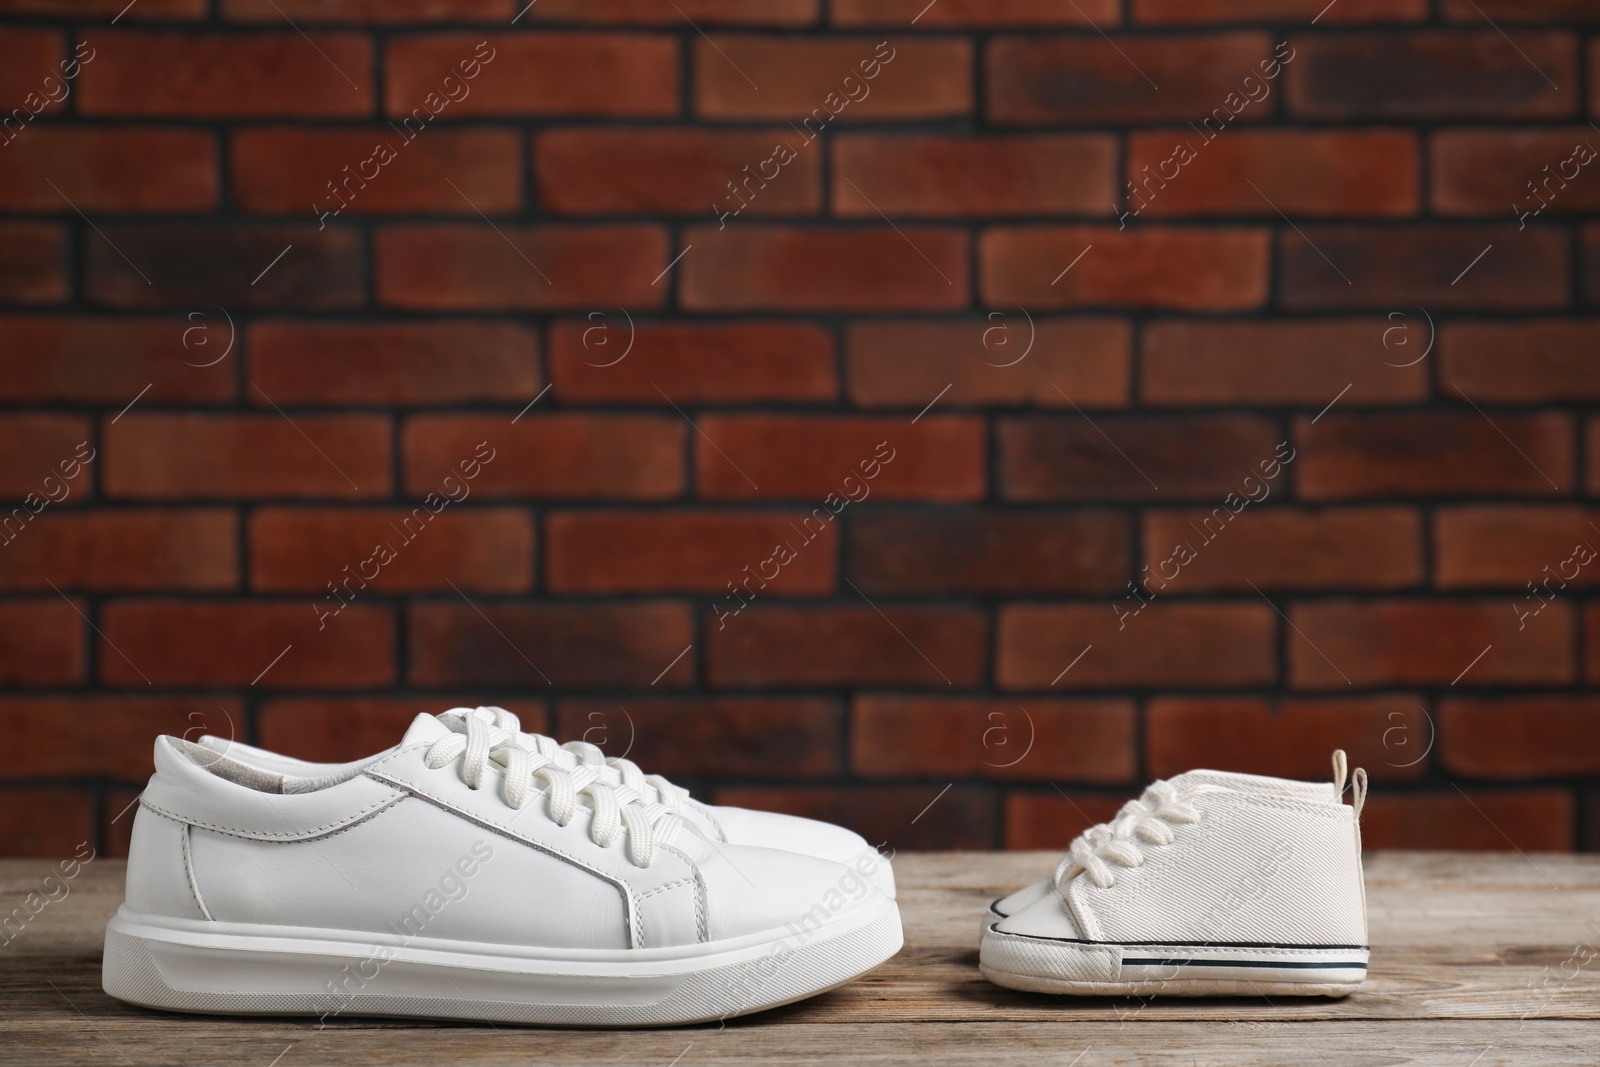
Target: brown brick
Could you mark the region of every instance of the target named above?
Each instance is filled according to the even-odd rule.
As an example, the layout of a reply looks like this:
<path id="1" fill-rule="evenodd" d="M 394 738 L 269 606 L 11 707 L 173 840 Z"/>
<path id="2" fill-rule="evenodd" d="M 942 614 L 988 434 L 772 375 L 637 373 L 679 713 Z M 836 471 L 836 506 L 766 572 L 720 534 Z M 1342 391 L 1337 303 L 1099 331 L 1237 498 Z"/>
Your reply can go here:
<path id="1" fill-rule="evenodd" d="M 1191 120 L 1211 106 L 1225 110 L 1230 93 L 1245 101 L 1243 79 L 1250 74 L 1260 78 L 1263 63 L 1273 63 L 1273 41 L 1265 34 L 1251 31 L 1203 35 L 1105 37 L 1089 34 L 1066 36 L 998 36 L 989 42 L 985 56 L 988 79 L 985 110 L 990 120 L 1003 125 L 1032 124 L 1091 125 Z M 1258 121 L 1269 117 L 1270 108 L 1263 103 L 1242 105 L 1232 121 Z"/>
<path id="2" fill-rule="evenodd" d="M 1165 779 L 1198 767 L 1311 781 L 1331 780 L 1330 756 L 1334 749 L 1345 749 L 1351 766 L 1363 766 L 1378 783 L 1424 777 L 1430 768 L 1428 754 L 1434 746 L 1437 729 L 1421 698 L 1412 694 L 1386 694 L 1360 697 L 1270 701 L 1256 697 L 1162 698 L 1151 701 L 1147 712 L 1146 751 L 1149 774 Z"/>
<path id="3" fill-rule="evenodd" d="M 1231 591 L 1253 594 L 1252 584 L 1261 589 L 1329 590 L 1374 590 L 1416 587 L 1424 579 L 1421 517 L 1412 508 L 1380 507 L 1329 510 L 1276 507 L 1257 508 L 1242 502 L 1237 513 L 1225 505 L 1202 511 L 1145 511 L 1142 556 L 1158 577 L 1170 581 L 1173 593 Z"/>
<path id="4" fill-rule="evenodd" d="M 987 305 L 1039 307 L 1102 307 L 1106 305 L 1217 311 L 1259 307 L 1268 298 L 1269 233 L 1261 229 L 1144 227 L 1124 230 L 1098 225 L 997 227 L 986 231 L 978 244 L 982 299 Z"/>
<path id="5" fill-rule="evenodd" d="M 1129 521 L 1118 513 L 1075 510 L 1070 512 L 990 512 L 964 509 L 931 511 L 870 511 L 850 518 L 849 574 L 864 591 L 874 594 L 1014 594 L 1019 595 L 1112 593 L 1120 590 L 1130 574 Z"/>
<path id="6" fill-rule="evenodd" d="M 1247 322 L 1170 319 L 1149 323 L 1141 333 L 1141 388 L 1145 402 L 1164 405 L 1220 404 L 1292 405 L 1322 408 L 1338 397 L 1341 403 L 1390 404 L 1422 401 L 1428 396 L 1428 364 L 1418 358 L 1429 343 L 1428 325 L 1415 313 L 1373 323 L 1339 319 Z"/>
<path id="7" fill-rule="evenodd" d="M 5 457 L 0 469 L 0 499 L 22 503 L 31 495 L 39 509 L 77 497 L 93 496 L 93 476 L 84 474 L 84 465 L 99 458 L 90 440 L 93 435 L 89 421 L 72 415 L 44 413 L 0 413 L 0 455 Z"/>
<path id="8" fill-rule="evenodd" d="M 914 217 L 957 218 L 1050 215 L 1101 215 L 1116 198 L 1116 142 L 1110 135 L 1020 135 L 977 138 L 942 136 L 890 136 L 857 134 L 838 136 L 834 142 L 832 197 L 834 215 L 877 219 L 880 211 L 891 218 Z"/>
<path id="9" fill-rule="evenodd" d="M 68 296 L 69 286 L 64 270 L 67 251 L 64 229 L 54 224 L 23 222 L 0 222 L 0 301 L 8 303 L 35 304 L 59 303 Z"/>
<path id="10" fill-rule="evenodd" d="M 380 231 L 375 239 L 376 291 L 380 304 L 428 310 L 489 309 L 575 309 L 660 306 L 666 287 L 651 284 L 670 260 L 665 232 L 654 226 L 530 227 L 438 224 L 394 227 Z"/>
<path id="11" fill-rule="evenodd" d="M 1600 207 L 1600 192 L 1593 183 L 1580 180 L 1584 159 L 1593 160 L 1595 138 L 1590 128 L 1579 126 L 1561 129 L 1517 130 L 1494 129 L 1442 131 L 1433 135 L 1430 147 L 1432 158 L 1430 200 L 1434 210 L 1447 215 L 1504 217 L 1508 209 L 1519 218 L 1519 225 L 1547 215 L 1591 214 Z M 1589 147 L 1586 155 L 1578 154 L 1586 143 Z"/>
<path id="12" fill-rule="evenodd" d="M 793 119 L 811 139 L 836 120 L 941 118 L 971 114 L 973 105 L 971 44 L 951 37 L 924 41 L 906 37 L 891 42 L 871 37 L 802 38 L 790 35 L 721 35 L 694 40 L 694 114 L 707 119 Z"/>
<path id="13" fill-rule="evenodd" d="M 223 118 L 314 117 L 358 116 L 370 113 L 374 104 L 371 42 L 355 33 L 264 32 L 245 36 L 215 33 L 118 30 L 99 29 L 84 36 L 96 56 L 83 66 L 78 82 L 79 111 L 87 116 Z"/>
<path id="14" fill-rule="evenodd" d="M 1003 26 L 1039 27 L 1057 25 L 1077 29 L 1082 28 L 1086 18 L 1100 28 L 1115 24 L 1122 18 L 1118 0 L 1075 0 L 1075 6 L 1063 6 L 1053 0 L 943 0 L 930 6 L 923 0 L 835 0 L 830 6 L 830 18 L 838 26 L 881 26 L 898 30 L 961 27 L 981 28 Z"/>
<path id="15" fill-rule="evenodd" d="M 598 512 L 558 512 L 547 519 L 546 573 L 548 589 L 557 593 L 697 592 L 725 596 L 730 585 L 741 585 L 751 578 L 762 596 L 802 595 L 834 592 L 838 543 L 832 525 L 803 529 L 804 512 L 679 512 L 606 510 Z"/>
<path id="16" fill-rule="evenodd" d="M 482 601 L 467 603 L 457 599 L 411 606 L 408 616 L 409 682 L 422 686 L 493 686 L 587 688 L 683 688 L 693 679 L 699 652 L 685 650 L 694 640 L 689 612 L 683 604 L 664 602 L 562 606 Z"/>
<path id="17" fill-rule="evenodd" d="M 459 321 L 402 323 L 325 323 L 270 321 L 253 323 L 247 333 L 250 358 L 251 401 L 264 406 L 263 393 L 279 404 L 310 405 L 372 404 L 437 406 L 475 401 L 528 402 L 543 388 L 536 363 L 536 341 L 531 331 L 517 324 L 463 320 Z"/>
<path id="18" fill-rule="evenodd" d="M 12 599 L 0 604 L 0 686 L 70 685 L 82 682 L 85 671 L 87 623 L 80 604 L 53 596 L 49 599 L 28 600 Z"/>
<path id="19" fill-rule="evenodd" d="M 0 738 L 10 756 L 3 776 L 10 778 L 49 777 L 111 778 L 140 783 L 154 772 L 152 753 L 157 736 L 166 734 L 194 740 L 204 734 L 241 739 L 246 726 L 242 705 L 235 699 L 191 699 L 164 697 L 44 696 L 0 698 Z"/>
<path id="20" fill-rule="evenodd" d="M 71 54 L 61 32 L 52 28 L 34 28 L 12 25 L 0 41 L 0 97 L 5 111 L 0 116 L 11 121 L 0 129 L 0 145 L 10 148 L 11 142 L 30 133 L 37 116 L 57 113 L 65 106 L 63 89 L 70 93 L 72 86 L 62 78 L 63 73 L 70 70 Z"/>
<path id="21" fill-rule="evenodd" d="M 292 421 L 279 413 L 252 415 L 133 414 L 103 427 L 104 492 L 112 497 L 174 500 L 213 497 L 231 499 L 329 497 L 349 498 L 385 496 L 392 490 L 389 421 L 381 416 L 296 414 Z"/>
<path id="22" fill-rule="evenodd" d="M 976 418 L 931 416 L 914 425 L 900 419 L 840 416 L 707 415 L 699 419 L 695 458 L 696 482 L 700 495 L 712 499 L 799 499 L 816 508 L 838 513 L 850 503 L 872 498 L 882 500 L 970 501 L 982 496 L 985 484 L 983 426 Z"/>
<path id="23" fill-rule="evenodd" d="M 701 311 L 763 309 L 794 310 L 933 310 L 965 307 L 968 300 L 968 243 L 965 235 L 955 230 L 920 227 L 798 228 L 749 225 L 721 231 L 701 226 L 686 232 L 685 243 L 695 246 L 681 262 L 681 300 L 686 309 Z"/>
<path id="24" fill-rule="evenodd" d="M 858 605 L 820 608 L 746 606 L 742 610 L 730 599 L 731 610 L 706 621 L 707 675 L 713 686 L 728 688 L 760 686 L 828 687 L 870 685 L 898 685 L 924 687 L 978 684 L 984 676 L 988 625 L 980 612 L 962 609 Z"/>
<path id="25" fill-rule="evenodd" d="M 1592 356 L 1600 347 L 1600 323 L 1590 320 L 1535 320 L 1514 322 L 1467 322 L 1446 324 L 1441 331 L 1440 345 L 1441 377 L 1458 391 L 1481 403 L 1532 403 L 1600 400 L 1600 367 Z"/>
<path id="26" fill-rule="evenodd" d="M 1288 112 L 1298 119 L 1341 120 L 1459 120 L 1556 118 L 1576 115 L 1577 56 L 1574 38 L 1564 33 L 1520 32 L 1515 41 L 1492 28 L 1469 32 L 1443 31 L 1296 35 L 1290 40 L 1298 56 L 1286 68 Z"/>
<path id="27" fill-rule="evenodd" d="M 1310 6 L 1302 0 L 1132 0 L 1132 22 L 1148 24 L 1194 24 L 1243 22 L 1298 23 L 1310 14 Z M 1342 0 L 1316 16 L 1316 21 L 1329 23 L 1419 22 L 1427 19 L 1428 7 L 1426 0 Z"/>
<path id="28" fill-rule="evenodd" d="M 1212 128 L 1183 128 L 1130 135 L 1125 178 L 1134 185 L 1124 202 L 1139 218 L 1196 215 L 1256 216 L 1278 221 L 1280 211 L 1294 218 L 1329 217 L 1413 216 L 1419 208 L 1418 174 L 1420 155 L 1415 135 L 1407 131 L 1226 130 Z"/>
<path id="29" fill-rule="evenodd" d="M 640 116 L 669 116 L 678 112 L 678 44 L 672 37 L 660 34 L 445 33 L 392 38 L 385 51 L 386 77 L 384 104 L 387 114 L 398 117 L 433 111 L 444 121 L 481 116 Z M 465 95 L 450 101 L 445 78 L 465 89 Z"/>
<path id="30" fill-rule="evenodd" d="M 1215 688 L 1276 682 L 1276 615 L 1266 603 L 1157 602 L 1146 606 L 1136 617 L 1120 617 L 1109 602 L 1078 605 L 1008 605 L 1000 610 L 996 673 L 999 686 L 1006 689 L 1193 686 Z"/>
<path id="31" fill-rule="evenodd" d="M 1526 611 L 1536 611 L 1543 601 L 1567 588 L 1588 588 L 1600 583 L 1600 564 L 1590 566 L 1600 555 L 1600 513 L 1569 506 L 1522 505 L 1459 506 L 1439 509 L 1434 516 L 1434 567 L 1436 584 L 1442 588 L 1504 587 L 1515 591 L 1509 602 Z M 1530 584 L 1540 587 L 1537 595 L 1529 588 Z M 1577 551 L 1583 545 L 1591 546 L 1587 552 Z"/>
<path id="32" fill-rule="evenodd" d="M 858 405 L 872 407 L 905 407 L 918 411 L 938 397 L 938 406 L 1026 405 L 1044 407 L 1069 407 L 1071 402 L 1094 408 L 1126 406 L 1130 384 L 1130 328 L 1124 320 L 1092 318 L 1037 319 L 1020 310 L 990 312 L 982 321 L 875 320 L 850 324 L 847 335 L 850 398 Z"/>
<path id="33" fill-rule="evenodd" d="M 1301 454 L 1295 469 L 1297 494 L 1305 499 L 1326 500 L 1376 497 L 1430 497 L 1468 494 L 1546 496 L 1573 488 L 1573 426 L 1567 415 L 1554 413 L 1519 415 L 1496 412 L 1490 420 L 1476 412 L 1421 412 L 1401 415 L 1324 415 L 1315 426 L 1304 415 L 1295 420 L 1294 441 Z"/>
<path id="34" fill-rule="evenodd" d="M 98 653 L 100 684 L 112 686 L 154 685 L 186 688 L 251 687 L 262 689 L 362 689 L 394 684 L 395 621 L 388 607 L 352 603 L 320 630 L 312 602 L 307 599 L 290 602 L 126 600 L 110 603 L 102 609 Z"/>
<path id="35" fill-rule="evenodd" d="M 142 0 L 133 8 L 124 10 L 127 6 L 126 0 L 80 0 L 70 6 L 73 17 L 104 16 L 108 19 L 121 13 L 123 18 L 130 21 L 151 20 L 197 19 L 205 16 L 207 7 L 206 0 Z M 63 10 L 60 0 L 2 0 L 0 10 L 8 14 L 29 15 L 60 16 Z"/>
<path id="36" fill-rule="evenodd" d="M 1600 775 L 1600 701 L 1592 696 L 1522 696 L 1492 699 L 1450 699 L 1443 702 L 1440 714 L 1442 727 L 1441 760 L 1448 772 L 1476 779 L 1509 780 Z"/>
<path id="37" fill-rule="evenodd" d="M 1581 273 L 1584 280 L 1584 294 L 1583 299 L 1591 304 L 1600 304 L 1600 224 L 1591 223 L 1582 230 L 1582 245 L 1578 255 L 1582 262 Z M 5 264 L 0 260 L 0 278 L 5 277 Z M 1596 59 L 1595 66 L 1600 66 L 1600 59 Z M 1600 54 L 1599 47 L 1596 54 Z"/>
<path id="38" fill-rule="evenodd" d="M 1551 685 L 1574 682 L 1576 675 L 1572 639 L 1575 614 L 1568 603 L 1549 604 L 1539 622 L 1519 631 L 1516 617 L 1504 597 L 1491 600 L 1336 600 L 1292 605 L 1289 614 L 1295 628 L 1286 637 L 1290 679 L 1295 688 L 1327 688 L 1347 686 Z"/>
<path id="39" fill-rule="evenodd" d="M 1003 698 L 943 698 L 858 696 L 851 711 L 851 765 L 858 773 L 870 777 L 945 777 L 1038 780 L 1116 784 L 1132 780 L 1136 775 L 1135 716 L 1132 703 L 1125 700 L 1030 700 L 1023 704 Z"/>
<path id="40" fill-rule="evenodd" d="M 34 857 L 54 859 L 91 855 L 84 848 L 85 843 L 92 849 L 95 836 L 95 815 L 92 795 L 85 791 L 62 788 L 26 788 L 0 791 L 0 853 L 8 857 Z M 50 818 L 40 819 L 40 812 L 50 812 Z"/>
<path id="41" fill-rule="evenodd" d="M 743 697 L 689 697 L 628 701 L 563 700 L 557 715 L 557 735 L 564 740 L 583 740 L 605 747 L 608 756 L 623 756 L 636 762 L 646 773 L 709 778 L 752 777 L 767 781 L 830 776 L 839 770 L 839 710 L 832 699 Z"/>
<path id="42" fill-rule="evenodd" d="M 525 592 L 533 587 L 534 528 L 531 516 L 520 508 L 454 509 L 437 513 L 419 503 L 410 509 L 263 508 L 253 511 L 250 522 L 250 587 L 257 592 L 311 592 L 323 610 L 338 611 L 342 600 L 372 585 L 373 595 L 420 591 L 447 591 L 453 587 L 488 593 Z M 340 592 L 329 591 L 329 582 Z"/>
<path id="43" fill-rule="evenodd" d="M 205 212 L 215 208 L 218 184 L 213 138 L 208 132 L 170 129 L 71 127 L 39 125 L 0 152 L 0 201 L 7 209 L 70 213 L 73 205 L 86 212 Z"/>
<path id="44" fill-rule="evenodd" d="M 729 212 L 739 215 L 786 215 L 816 213 L 821 203 L 821 152 L 785 125 L 765 130 L 569 128 L 544 131 L 533 139 L 533 162 L 539 207 L 548 212 L 567 215 L 648 213 L 699 216 Z"/>
<path id="45" fill-rule="evenodd" d="M 94 513 L 46 510 L 20 531 L 0 518 L 3 546 L 0 556 L 0 589 L 46 591 L 53 582 L 58 588 L 103 591 L 164 590 L 218 591 L 238 588 L 237 521 L 230 510 L 208 510 L 124 509 Z"/>
<path id="46" fill-rule="evenodd" d="M 602 4 L 595 4 L 586 0 L 542 0 L 542 4 L 529 11 L 529 18 L 539 21 L 618 23 L 634 25 L 657 25 L 681 29 L 686 18 L 700 25 L 807 25 L 816 21 L 818 11 L 817 0 L 675 0 L 677 11 L 670 7 L 664 8 L 653 0 L 615 0 Z"/>
<path id="47" fill-rule="evenodd" d="M 406 491 L 415 496 L 448 490 L 442 480 L 459 473 L 459 463 L 470 461 L 485 442 L 489 457 L 470 491 L 491 498 L 530 496 L 582 499 L 664 499 L 679 496 L 684 488 L 683 441 L 687 428 L 677 416 L 532 413 L 514 423 L 507 417 L 463 414 L 421 415 L 407 419 L 402 433 Z"/>
<path id="48" fill-rule="evenodd" d="M 298 758 L 321 762 L 345 762 L 369 756 L 397 744 L 414 718 L 420 714 L 434 715 L 456 706 L 473 706 L 478 697 L 456 700 L 448 696 L 430 697 L 290 697 L 267 700 L 257 716 L 258 742 L 269 749 Z M 524 731 L 543 732 L 547 717 L 543 701 L 527 700 L 506 700 L 503 705 L 518 715 Z"/>
<path id="49" fill-rule="evenodd" d="M 1488 792 L 1480 791 L 1371 796 L 1362 817 L 1363 846 L 1370 850 L 1395 849 L 1496 851 L 1571 851 L 1575 834 L 1575 806 L 1570 791 L 1548 789 Z"/>
<path id="50" fill-rule="evenodd" d="M 1584 608 L 1581 620 L 1585 679 L 1591 683 L 1600 679 L 1600 605 L 1588 604 Z M 1542 615 L 1546 613 L 1562 605 L 1548 605 Z M 1559 614 L 1556 619 L 1557 624 L 1565 618 Z M 1540 624 L 1531 622 L 1530 628 Z"/>
<path id="51" fill-rule="evenodd" d="M 1588 79 L 1590 88 L 1588 104 L 1590 114 L 1600 112 L 1600 82 L 1593 77 L 1593 73 L 1600 68 L 1600 40 L 1591 39 L 1587 49 L 1587 69 L 1590 75 Z"/>
<path id="52" fill-rule="evenodd" d="M 442 22 L 506 22 L 515 14 L 518 7 L 512 0 L 333 0 L 222 0 L 222 14 L 231 21 L 279 23 L 286 19 L 299 23 L 389 23 L 422 24 Z"/>
<path id="53" fill-rule="evenodd" d="M 1584 430 L 1584 441 L 1582 445 L 1587 473 L 1587 480 L 1590 493 L 1597 493 L 1596 487 L 1600 485 L 1600 422 L 1592 418 L 1586 422 Z"/>
<path id="54" fill-rule="evenodd" d="M 1221 503 L 1229 493 L 1259 493 L 1244 481 L 1262 474 L 1261 465 L 1291 456 L 1280 443 L 1276 425 L 1263 417 L 1240 415 L 1125 416 L 1085 416 L 1066 416 L 1003 419 L 998 427 L 1000 493 L 1010 501 L 1192 499 Z"/>
<path id="55" fill-rule="evenodd" d="M 92 303 L 119 309 L 147 309 L 169 312 L 174 308 L 197 308 L 220 327 L 223 309 L 330 309 L 354 307 L 366 302 L 364 238 L 351 229 L 334 226 L 323 229 L 307 225 L 237 226 L 208 223 L 106 225 L 85 244 L 84 288 Z M 186 354 L 190 362 L 203 363 L 215 356 L 198 350 Z"/>
<path id="56" fill-rule="evenodd" d="M 837 395 L 834 346 L 830 333 L 811 323 L 751 322 L 639 322 L 613 309 L 551 324 L 549 336 L 549 367 L 554 397 L 564 402 L 649 404 L 656 406 L 833 400 Z"/>
<path id="57" fill-rule="evenodd" d="M 1063 852 L 1079 834 L 1097 824 L 1112 821 L 1123 804 L 1124 798 L 1081 793 L 1065 794 L 1052 791 L 1047 793 L 1013 792 L 1006 796 L 1004 810 L 1004 847 L 1008 849 L 1045 849 Z"/>
<path id="58" fill-rule="evenodd" d="M 114 405 L 119 409 L 144 391 L 141 401 L 199 404 L 233 399 L 236 390 L 233 365 L 224 359 L 232 333 L 224 316 L 214 311 L 194 316 L 157 318 L 68 316 L 0 316 L 0 397 L 7 401 Z"/>
<path id="59" fill-rule="evenodd" d="M 1548 228 L 1519 233 L 1511 226 L 1358 226 L 1331 227 L 1309 226 L 1279 234 L 1282 303 L 1291 309 L 1372 308 L 1412 312 L 1417 306 L 1476 309 L 1539 309 L 1564 307 L 1569 289 L 1566 239 Z"/>
<path id="60" fill-rule="evenodd" d="M 959 784 L 941 794 L 938 786 L 878 786 L 830 785 L 818 787 L 719 787 L 715 794 L 715 803 L 764 810 L 777 811 L 830 822 L 854 830 L 887 856 L 903 850 L 985 850 L 993 848 L 997 806 L 992 792 Z"/>
<path id="61" fill-rule="evenodd" d="M 522 205 L 522 142 L 516 130 L 494 128 L 403 130 L 386 124 L 366 128 L 333 130 L 278 127 L 237 130 L 231 138 L 230 152 L 233 199 L 244 210 L 265 214 L 314 215 L 320 220 L 345 215 L 430 214 L 499 214 L 519 211 Z"/>
<path id="62" fill-rule="evenodd" d="M 1555 21 L 1594 21 L 1600 14 L 1585 0 L 1442 0 L 1441 12 L 1448 20 L 1480 23 L 1488 17 L 1500 22 L 1545 23 Z"/>

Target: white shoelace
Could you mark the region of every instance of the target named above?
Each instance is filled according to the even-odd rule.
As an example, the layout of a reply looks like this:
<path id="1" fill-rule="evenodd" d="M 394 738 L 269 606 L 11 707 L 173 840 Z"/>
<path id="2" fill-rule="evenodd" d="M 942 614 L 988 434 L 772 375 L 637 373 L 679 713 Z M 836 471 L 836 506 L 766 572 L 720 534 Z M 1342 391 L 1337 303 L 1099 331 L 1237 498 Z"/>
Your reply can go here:
<path id="1" fill-rule="evenodd" d="M 691 796 L 689 791 L 656 774 L 645 774 L 633 761 L 623 758 L 608 758 L 598 746 L 579 740 L 560 744 L 553 737 L 523 732 L 518 716 L 503 707 L 483 706 L 473 709 L 452 709 L 445 717 L 475 716 L 488 722 L 518 739 L 522 746 L 556 761 L 561 750 L 570 753 L 582 766 L 611 769 L 616 774 L 602 779 L 632 789 L 645 803 L 659 803 L 674 814 L 682 815 Z"/>
<path id="2" fill-rule="evenodd" d="M 581 797 L 587 797 L 593 812 L 589 836 L 600 847 L 609 847 L 625 830 L 629 860 L 638 867 L 649 867 L 653 861 L 662 820 L 674 817 L 662 802 L 645 802 L 639 792 L 626 784 L 603 781 L 604 768 L 586 763 L 570 769 L 562 767 L 545 751 L 530 751 L 518 743 L 518 732 L 497 726 L 485 716 L 469 713 L 440 720 L 461 729 L 435 741 L 425 754 L 425 766 L 437 770 L 462 757 L 461 777 L 473 789 L 481 788 L 484 772 L 491 760 L 504 769 L 504 801 L 518 811 L 531 801 L 537 778 L 548 792 L 548 815 L 558 826 L 567 826 L 578 813 Z"/>
<path id="3" fill-rule="evenodd" d="M 1058 892 L 1063 892 L 1069 882 L 1080 874 L 1087 874 L 1097 887 L 1110 888 L 1116 880 L 1111 864 L 1131 869 L 1142 865 L 1145 857 L 1137 842 L 1160 846 L 1170 845 L 1176 838 L 1170 824 L 1187 824 L 1199 821 L 1200 811 L 1178 795 L 1177 789 L 1168 782 L 1158 781 L 1151 784 L 1139 799 L 1128 802 L 1111 822 L 1091 827 L 1074 841 L 1056 869 L 1054 883 Z"/>

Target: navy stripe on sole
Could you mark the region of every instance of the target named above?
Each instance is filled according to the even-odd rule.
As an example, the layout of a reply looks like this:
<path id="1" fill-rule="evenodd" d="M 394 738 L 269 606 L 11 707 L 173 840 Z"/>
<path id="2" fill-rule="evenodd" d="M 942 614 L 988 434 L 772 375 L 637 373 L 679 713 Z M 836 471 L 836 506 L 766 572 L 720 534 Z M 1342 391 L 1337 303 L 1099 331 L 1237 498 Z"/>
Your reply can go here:
<path id="1" fill-rule="evenodd" d="M 1125 958 L 1121 961 L 1123 966 L 1186 966 L 1209 967 L 1245 967 L 1291 969 L 1367 969 L 1367 963 L 1344 961 L 1315 962 L 1299 961 L 1210 960 L 1190 959 Z"/>

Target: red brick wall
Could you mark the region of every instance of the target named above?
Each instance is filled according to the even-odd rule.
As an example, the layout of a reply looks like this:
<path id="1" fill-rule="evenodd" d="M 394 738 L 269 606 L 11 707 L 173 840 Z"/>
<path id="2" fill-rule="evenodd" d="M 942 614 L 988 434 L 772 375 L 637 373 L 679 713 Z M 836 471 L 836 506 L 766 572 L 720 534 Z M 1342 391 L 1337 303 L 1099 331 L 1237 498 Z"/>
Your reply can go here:
<path id="1" fill-rule="evenodd" d="M 326 759 L 382 748 L 414 711 L 494 701 L 565 737 L 586 734 L 717 799 L 834 817 L 900 847 L 1059 846 L 1150 778 L 1201 764 L 1315 778 L 1339 744 L 1373 772 L 1367 841 L 1386 846 L 1552 849 L 1600 847 L 1600 560 L 1600 418 L 1599 8 L 1572 0 L 676 0 L 144 0 L 0 1 L 0 494 L 9 502 L 0 553 L 0 853 L 63 853 L 85 837 L 116 848 L 155 733 L 211 730 Z"/>

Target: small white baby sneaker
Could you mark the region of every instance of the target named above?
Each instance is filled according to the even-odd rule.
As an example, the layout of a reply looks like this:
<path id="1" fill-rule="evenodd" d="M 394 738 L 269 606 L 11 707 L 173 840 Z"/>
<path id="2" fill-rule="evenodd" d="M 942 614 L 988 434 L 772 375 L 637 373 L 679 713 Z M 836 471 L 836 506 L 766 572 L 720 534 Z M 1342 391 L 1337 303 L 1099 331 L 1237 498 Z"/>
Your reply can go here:
<path id="1" fill-rule="evenodd" d="M 1334 752 L 1332 785 L 1195 769 L 1151 786 L 1108 823 L 1093 827 L 1075 841 L 1052 877 L 993 903 L 985 919 L 980 952 L 980 971 L 992 982 L 1015 989 L 1081 995 L 1348 995 L 1364 980 L 1369 955 L 1358 819 L 1366 793 L 1366 773 L 1358 768 L 1352 777 L 1353 807 L 1342 803 L 1347 774 L 1345 752 Z"/>

